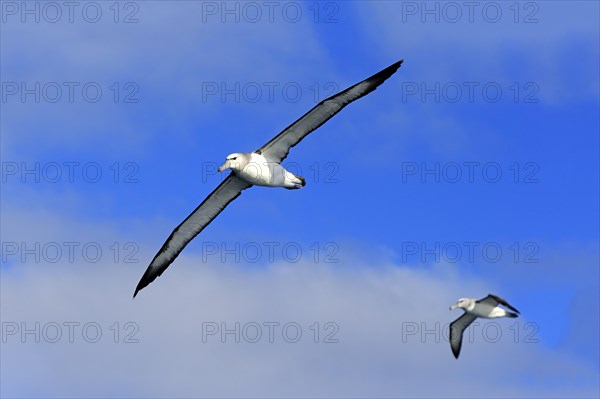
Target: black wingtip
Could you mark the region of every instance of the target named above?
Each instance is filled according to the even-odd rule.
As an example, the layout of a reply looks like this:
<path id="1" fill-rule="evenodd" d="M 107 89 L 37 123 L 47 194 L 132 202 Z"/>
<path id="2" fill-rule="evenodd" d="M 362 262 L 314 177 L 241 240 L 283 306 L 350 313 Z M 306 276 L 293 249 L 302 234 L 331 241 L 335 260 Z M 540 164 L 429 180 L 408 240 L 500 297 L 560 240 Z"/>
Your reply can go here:
<path id="1" fill-rule="evenodd" d="M 389 68 L 394 68 L 396 70 L 403 64 L 404 60 L 402 59 L 397 62 L 391 65 Z"/>
<path id="2" fill-rule="evenodd" d="M 458 359 L 460 354 L 461 348 L 456 349 L 453 345 L 451 345 L 451 349 L 453 354 L 456 360 L 457 359 Z"/>
<path id="3" fill-rule="evenodd" d="M 141 285 L 141 280 L 140 282 L 136 288 L 134 293 L 133 295 L 133 299 L 135 298 L 138 293 L 143 287 L 139 286 Z"/>
<path id="4" fill-rule="evenodd" d="M 141 290 L 150 284 L 154 279 L 155 278 L 149 278 L 149 268 L 144 274 L 140 280 L 137 286 L 133 295 L 134 299 L 140 290 Z"/>
<path id="5" fill-rule="evenodd" d="M 386 80 L 394 74 L 400 67 L 404 61 L 403 59 L 402 59 L 384 69 L 367 79 L 365 80 L 375 82 L 379 82 L 379 84 Z"/>
<path id="6" fill-rule="evenodd" d="M 398 70 L 403 63 L 405 61 L 402 59 L 400 60 L 381 71 L 382 73 L 384 72 L 389 73 L 390 76 Z"/>

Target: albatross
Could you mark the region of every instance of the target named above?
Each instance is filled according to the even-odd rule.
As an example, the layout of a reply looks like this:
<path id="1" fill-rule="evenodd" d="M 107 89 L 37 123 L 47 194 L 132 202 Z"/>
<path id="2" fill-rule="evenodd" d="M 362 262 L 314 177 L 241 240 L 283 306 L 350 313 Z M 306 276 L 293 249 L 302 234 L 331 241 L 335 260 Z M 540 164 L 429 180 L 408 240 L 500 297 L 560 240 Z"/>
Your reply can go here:
<path id="1" fill-rule="evenodd" d="M 520 312 L 509 304 L 503 298 L 489 293 L 488 297 L 478 300 L 470 298 L 460 298 L 457 303 L 451 306 L 450 311 L 459 308 L 464 309 L 464 314 L 450 324 L 450 343 L 453 354 L 458 360 L 462 344 L 462 339 L 464 331 L 477 317 L 488 318 L 498 318 L 503 317 L 516 318 Z M 515 312 L 513 313 L 499 307 L 500 304 Z"/>
<path id="2" fill-rule="evenodd" d="M 404 60 L 400 60 L 372 76 L 322 101 L 300 118 L 256 151 L 230 154 L 218 171 L 222 172 L 228 169 L 232 172 L 222 182 L 180 225 L 176 227 L 153 259 L 136 287 L 133 297 L 162 274 L 181 252 L 188 243 L 202 231 L 224 210 L 227 205 L 240 196 L 242 191 L 253 186 L 280 187 L 288 189 L 298 189 L 306 185 L 305 179 L 286 170 L 281 163 L 288 155 L 290 149 L 352 102 L 370 93 L 396 72 Z"/>

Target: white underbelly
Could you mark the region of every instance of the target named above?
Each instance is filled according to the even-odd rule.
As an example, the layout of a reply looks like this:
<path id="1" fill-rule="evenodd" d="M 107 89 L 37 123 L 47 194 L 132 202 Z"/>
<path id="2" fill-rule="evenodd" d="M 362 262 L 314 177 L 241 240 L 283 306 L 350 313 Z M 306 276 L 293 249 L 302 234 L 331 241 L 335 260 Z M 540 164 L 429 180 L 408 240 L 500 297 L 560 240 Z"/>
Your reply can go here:
<path id="1" fill-rule="evenodd" d="M 268 162 L 265 158 L 260 155 L 252 153 L 252 157 L 251 162 L 244 166 L 242 170 L 238 172 L 239 177 L 254 185 L 276 187 L 281 187 L 285 186 L 286 178 L 286 170 L 280 165 L 274 162 Z"/>
<path id="2" fill-rule="evenodd" d="M 495 318 L 504 316 L 504 311 L 501 309 L 487 304 L 483 304 L 479 303 L 469 312 L 479 317 L 486 318 Z"/>

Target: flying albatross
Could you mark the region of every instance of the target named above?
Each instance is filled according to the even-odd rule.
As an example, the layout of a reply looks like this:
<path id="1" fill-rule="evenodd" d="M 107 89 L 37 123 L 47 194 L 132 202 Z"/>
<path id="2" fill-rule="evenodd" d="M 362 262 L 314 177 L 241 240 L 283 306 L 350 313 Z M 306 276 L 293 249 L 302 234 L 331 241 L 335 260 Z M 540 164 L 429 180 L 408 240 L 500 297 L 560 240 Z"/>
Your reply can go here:
<path id="1" fill-rule="evenodd" d="M 190 241 L 215 219 L 226 206 L 240 195 L 242 191 L 252 186 L 283 187 L 289 189 L 299 189 L 305 185 L 305 179 L 289 172 L 279 164 L 287 157 L 289 150 L 309 134 L 321 126 L 350 103 L 370 93 L 396 72 L 404 61 L 400 60 L 387 68 L 339 93 L 324 100 L 256 151 L 252 152 L 230 154 L 218 171 L 231 170 L 229 175 L 171 234 L 151 262 L 137 286 L 133 298 L 141 290 L 163 273 Z"/>
<path id="2" fill-rule="evenodd" d="M 490 318 L 494 318 L 507 317 L 514 318 L 518 317 L 519 311 L 508 304 L 503 298 L 490 294 L 486 297 L 479 300 L 468 298 L 460 298 L 457 303 L 450 307 L 450 311 L 459 308 L 464 309 L 464 314 L 450 324 L 450 329 L 449 333 L 451 347 L 454 357 L 458 359 L 462 344 L 462 339 L 464 331 L 477 317 Z M 509 312 L 499 307 L 500 304 L 517 313 Z"/>

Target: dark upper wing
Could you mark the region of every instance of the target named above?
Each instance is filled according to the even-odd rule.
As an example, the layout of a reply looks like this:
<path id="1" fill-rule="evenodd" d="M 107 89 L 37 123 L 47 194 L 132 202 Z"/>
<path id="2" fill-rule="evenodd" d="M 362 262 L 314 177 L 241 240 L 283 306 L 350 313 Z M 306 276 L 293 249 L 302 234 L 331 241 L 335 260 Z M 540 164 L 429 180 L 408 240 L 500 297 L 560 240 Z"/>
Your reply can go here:
<path id="1" fill-rule="evenodd" d="M 252 186 L 231 174 L 174 230 L 150 264 L 137 286 L 134 294 L 134 298 L 139 291 L 155 280 L 156 277 L 160 276 L 173 261 L 188 243 L 206 227 L 227 205 L 241 194 L 241 191 Z"/>
<path id="2" fill-rule="evenodd" d="M 468 313 L 464 313 L 463 315 L 456 320 L 450 324 L 450 329 L 449 334 L 451 347 L 454 357 L 458 359 L 462 344 L 463 332 L 477 317 Z"/>
<path id="3" fill-rule="evenodd" d="M 486 303 L 494 306 L 494 307 L 500 304 L 511 310 L 512 310 L 517 313 L 520 313 L 517 309 L 513 307 L 509 304 L 502 298 L 498 296 L 491 294 L 488 295 L 488 296 L 482 299 L 477 301 L 477 302 L 482 303 Z"/>
<path id="4" fill-rule="evenodd" d="M 280 133 L 257 151 L 270 161 L 279 163 L 287 157 L 290 148 L 297 144 L 310 133 L 326 122 L 348 104 L 368 94 L 373 91 L 387 79 L 396 72 L 403 62 L 403 60 L 401 60 L 367 79 L 339 93 L 328 98 L 321 102 L 303 116 Z"/>

